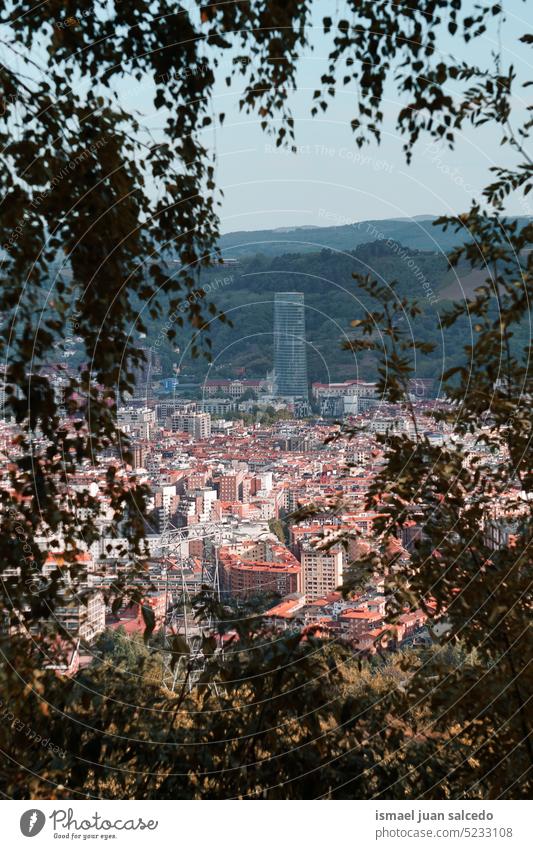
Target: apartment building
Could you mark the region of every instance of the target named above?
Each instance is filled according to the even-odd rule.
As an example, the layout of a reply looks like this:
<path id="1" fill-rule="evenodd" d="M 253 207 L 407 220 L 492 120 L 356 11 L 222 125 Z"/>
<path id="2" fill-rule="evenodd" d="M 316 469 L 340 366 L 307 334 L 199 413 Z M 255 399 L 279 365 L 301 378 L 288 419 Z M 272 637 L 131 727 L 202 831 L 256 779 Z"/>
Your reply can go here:
<path id="1" fill-rule="evenodd" d="M 225 592 L 234 597 L 241 598 L 264 592 L 275 592 L 283 596 L 294 593 L 300 592 L 300 583 L 301 567 L 297 560 L 283 544 L 270 541 L 261 541 L 247 540 L 242 542 L 221 547 L 218 553 L 221 570 L 222 584 Z"/>
<path id="2" fill-rule="evenodd" d="M 220 477 L 218 481 L 218 485 L 219 499 L 222 501 L 232 502 L 241 500 L 243 491 L 242 487 L 245 476 L 245 472 L 241 471 L 231 474 L 225 474 Z"/>
<path id="3" fill-rule="evenodd" d="M 177 431 L 182 431 L 189 434 L 196 440 L 203 440 L 208 439 L 211 435 L 211 415 L 208 413 L 191 413 L 183 414 L 179 412 L 172 415 L 171 419 L 172 423 L 172 430 Z"/>
<path id="4" fill-rule="evenodd" d="M 149 440 L 153 434 L 155 426 L 155 410 L 145 407 L 132 407 L 123 407 L 118 410 L 118 423 L 120 428 L 135 437 L 145 440 Z"/>
<path id="5" fill-rule="evenodd" d="M 302 586 L 302 590 L 308 602 L 323 597 L 336 590 L 342 584 L 343 570 L 343 553 L 341 547 L 335 547 L 328 550 L 318 550 L 307 542 L 303 542 L 301 548 Z"/>

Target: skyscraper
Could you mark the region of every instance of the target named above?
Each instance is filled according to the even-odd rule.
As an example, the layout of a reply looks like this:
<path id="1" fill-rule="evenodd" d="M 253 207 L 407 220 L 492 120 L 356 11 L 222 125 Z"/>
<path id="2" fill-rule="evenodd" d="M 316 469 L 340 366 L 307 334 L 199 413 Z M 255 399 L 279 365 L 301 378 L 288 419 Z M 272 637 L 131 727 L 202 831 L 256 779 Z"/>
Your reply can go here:
<path id="1" fill-rule="evenodd" d="M 274 309 L 274 388 L 276 396 L 289 396 L 307 399 L 308 394 L 306 351 L 304 294 L 296 292 L 283 292 L 275 294 Z"/>

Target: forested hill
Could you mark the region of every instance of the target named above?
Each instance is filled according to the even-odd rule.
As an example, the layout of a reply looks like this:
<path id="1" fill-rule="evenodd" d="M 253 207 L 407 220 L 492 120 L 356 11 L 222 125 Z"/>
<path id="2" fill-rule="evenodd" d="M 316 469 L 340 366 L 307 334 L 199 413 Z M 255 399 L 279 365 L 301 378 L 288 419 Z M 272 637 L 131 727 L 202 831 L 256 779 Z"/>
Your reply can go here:
<path id="1" fill-rule="evenodd" d="M 439 319 L 451 300 L 469 294 L 479 281 L 467 268 L 451 271 L 445 255 L 433 252 L 424 252 L 387 241 L 373 241 L 348 251 L 324 249 L 312 252 L 294 252 L 276 256 L 261 254 L 240 257 L 236 263 L 220 266 L 215 272 L 203 273 L 199 281 L 199 298 L 204 286 L 207 300 L 213 302 L 234 324 L 229 326 L 214 319 L 209 328 L 214 361 L 210 376 L 230 376 L 244 372 L 249 377 L 263 376 L 273 363 L 273 300 L 275 292 L 295 290 L 305 294 L 309 376 L 312 380 L 336 380 L 354 377 L 375 377 L 375 360 L 368 354 L 355 356 L 341 346 L 353 335 L 352 320 L 360 318 L 374 306 L 353 275 L 370 275 L 384 282 L 398 281 L 398 294 L 405 294 L 419 301 L 423 311 L 412 330 L 418 339 L 436 342 L 435 354 L 418 357 L 417 376 L 439 378 L 443 368 L 456 363 L 463 357 L 463 346 L 471 340 L 469 328 L 456 326 L 448 335 L 447 347 L 443 348 Z M 191 331 L 177 327 L 179 354 L 174 353 L 169 346 L 159 343 L 166 375 L 177 361 L 182 375 L 205 376 L 205 360 L 192 361 L 188 352 Z M 163 324 L 151 336 L 161 338 Z"/>
<path id="2" fill-rule="evenodd" d="M 449 229 L 445 232 L 441 226 L 435 226 L 436 216 L 427 215 L 410 218 L 358 221 L 351 223 L 344 223 L 342 217 L 323 209 L 320 216 L 324 226 L 308 227 L 304 226 L 266 230 L 232 232 L 221 236 L 220 246 L 225 256 L 239 256 L 260 253 L 271 256 L 289 253 L 315 252 L 323 247 L 333 249 L 350 251 L 360 245 L 370 241 L 391 239 L 411 249 L 446 253 L 453 249 L 459 241 L 468 241 L 469 235 L 465 229 L 460 236 Z M 525 224 L 527 219 L 517 219 Z"/>

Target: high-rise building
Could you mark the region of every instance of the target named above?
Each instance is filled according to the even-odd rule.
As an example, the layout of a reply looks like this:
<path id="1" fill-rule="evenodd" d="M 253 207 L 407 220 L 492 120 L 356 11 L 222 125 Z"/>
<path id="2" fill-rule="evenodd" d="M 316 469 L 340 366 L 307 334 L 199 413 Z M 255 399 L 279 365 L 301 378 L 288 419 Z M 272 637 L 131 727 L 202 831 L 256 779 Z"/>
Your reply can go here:
<path id="1" fill-rule="evenodd" d="M 343 556 L 341 548 L 321 550 L 314 548 L 309 542 L 303 542 L 301 553 L 302 579 L 302 590 L 305 594 L 307 601 L 312 601 L 338 589 L 342 582 L 343 572 Z"/>
<path id="2" fill-rule="evenodd" d="M 308 395 L 306 349 L 305 326 L 305 313 L 304 294 L 296 292 L 275 293 L 274 308 L 274 388 L 276 396 L 287 396 L 307 399 Z"/>

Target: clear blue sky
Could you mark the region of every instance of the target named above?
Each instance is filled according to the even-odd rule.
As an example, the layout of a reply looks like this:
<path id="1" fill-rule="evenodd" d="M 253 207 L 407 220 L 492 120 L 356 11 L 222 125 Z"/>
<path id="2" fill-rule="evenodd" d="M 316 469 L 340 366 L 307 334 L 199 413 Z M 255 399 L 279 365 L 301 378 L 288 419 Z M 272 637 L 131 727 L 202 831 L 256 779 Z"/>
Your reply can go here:
<path id="1" fill-rule="evenodd" d="M 297 91 L 291 100 L 299 152 L 294 154 L 274 148 L 273 141 L 261 131 L 256 118 L 240 114 L 238 108 L 239 84 L 229 89 L 222 81 L 216 92 L 214 113 L 226 112 L 224 126 L 206 132 L 206 143 L 217 151 L 217 182 L 224 192 L 221 214 L 223 232 L 303 225 L 323 225 L 367 219 L 461 212 L 468 208 L 471 200 L 490 179 L 489 166 L 509 159 L 509 149 L 499 148 L 499 137 L 492 124 L 480 129 L 470 129 L 460 138 L 454 152 L 431 145 L 428 138 L 419 142 L 411 165 L 407 167 L 402 151 L 402 137 L 396 132 L 395 121 L 399 101 L 393 85 L 389 89 L 384 111 L 386 116 L 381 145 L 372 144 L 359 151 L 354 143 L 349 121 L 354 115 L 355 90 L 353 84 L 339 89 L 333 105 L 327 112 L 311 119 L 312 95 L 327 64 L 328 39 L 317 25 L 313 42 L 313 51 L 302 58 Z M 519 0 L 503 1 L 507 17 L 499 32 L 495 23 L 485 36 L 468 45 L 445 34 L 438 47 L 444 52 L 483 66 L 491 65 L 490 55 L 501 42 L 503 63 L 513 62 L 523 80 L 533 78 L 530 62 L 531 49 L 518 43 L 518 37 L 530 29 L 527 18 L 530 7 Z M 149 91 L 145 88 L 140 106 L 157 139 L 164 120 L 151 108 Z M 344 4 L 321 0 L 317 7 L 317 23 L 326 13 L 334 17 L 342 17 Z M 139 108 L 138 90 L 121 86 L 121 99 L 125 105 Z M 515 203 L 508 211 L 513 214 L 532 214 L 529 206 Z M 518 111 L 524 114 L 520 98 L 526 99 L 531 89 L 518 90 Z"/>

